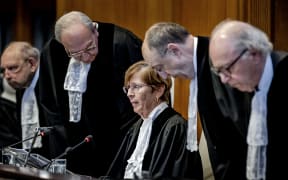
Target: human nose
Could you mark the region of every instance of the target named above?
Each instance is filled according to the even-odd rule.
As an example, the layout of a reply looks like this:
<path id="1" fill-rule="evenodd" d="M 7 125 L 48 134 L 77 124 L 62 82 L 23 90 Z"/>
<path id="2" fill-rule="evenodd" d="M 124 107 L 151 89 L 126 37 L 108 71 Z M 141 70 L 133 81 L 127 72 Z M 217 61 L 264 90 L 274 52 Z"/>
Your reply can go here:
<path id="1" fill-rule="evenodd" d="M 134 92 L 132 88 L 131 87 L 127 89 L 127 95 L 129 98 L 133 95 L 134 95 L 133 91 Z"/>
<path id="2" fill-rule="evenodd" d="M 87 62 L 92 61 L 94 57 L 93 56 L 93 55 L 87 52 L 83 52 L 80 57 L 79 60 L 80 61 L 85 62 L 83 63 Z"/>
<path id="3" fill-rule="evenodd" d="M 127 95 L 128 98 L 131 103 L 133 101 L 131 100 L 135 97 L 135 93 L 134 95 L 133 91 L 128 90 Z"/>

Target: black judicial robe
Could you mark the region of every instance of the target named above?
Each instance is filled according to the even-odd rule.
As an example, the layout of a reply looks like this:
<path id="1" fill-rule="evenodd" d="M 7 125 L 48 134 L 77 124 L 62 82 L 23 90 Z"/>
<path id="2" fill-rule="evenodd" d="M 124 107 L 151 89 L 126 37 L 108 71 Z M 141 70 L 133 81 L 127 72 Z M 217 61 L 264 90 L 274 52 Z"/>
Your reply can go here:
<path id="1" fill-rule="evenodd" d="M 187 121 L 179 114 L 171 108 L 169 106 L 155 119 L 152 126 L 152 130 L 148 148 L 144 156 L 142 170 L 148 173 L 148 178 L 156 179 L 157 178 L 196 179 L 203 179 L 203 174 L 200 154 L 199 151 L 195 152 L 191 152 L 186 149 L 187 129 Z M 136 147 L 138 137 L 143 120 L 139 119 L 131 128 L 126 135 L 118 152 L 107 174 L 109 178 L 123 179 L 127 162 Z"/>
<path id="2" fill-rule="evenodd" d="M 17 118 L 16 109 L 16 103 L 13 102 L 4 98 L 0 97 L 0 144 L 1 150 L 4 146 L 5 147 L 21 140 L 21 128 L 20 123 Z"/>
<path id="3" fill-rule="evenodd" d="M 99 22 L 98 32 L 99 52 L 95 60 L 91 63 L 91 67 L 87 79 L 87 90 L 83 95 L 81 119 L 79 123 L 73 123 L 69 122 L 69 105 L 68 92 L 63 89 L 64 82 L 69 62 L 69 58 L 66 54 L 64 47 L 53 38 L 45 46 L 41 54 L 39 85 L 40 104 L 43 109 L 45 117 L 50 126 L 54 126 L 56 130 L 51 136 L 50 146 L 54 147 L 51 151 L 52 157 L 56 157 L 65 151 L 66 147 L 73 146 L 83 141 L 87 135 L 92 135 L 94 140 L 90 143 L 82 145 L 66 156 L 67 160 L 67 168 L 72 171 L 79 174 L 89 175 L 95 177 L 105 174 L 119 146 L 122 133 L 127 131 L 133 116 L 137 116 L 133 111 L 132 107 L 126 95 L 122 89 L 124 82 L 124 75 L 127 68 L 135 62 L 143 59 L 141 52 L 142 41 L 129 31 L 113 24 Z"/>
<path id="4" fill-rule="evenodd" d="M 274 75 L 268 92 L 267 99 L 267 124 L 268 136 L 267 157 L 266 180 L 283 179 L 287 177 L 286 173 L 288 166 L 286 162 L 288 161 L 287 146 L 287 125 L 288 116 L 287 112 L 288 92 L 287 80 L 288 74 L 288 53 L 286 52 L 275 51 L 271 54 L 272 62 L 274 69 Z"/>
<path id="5" fill-rule="evenodd" d="M 219 77 L 213 74 L 210 69 L 209 48 L 209 39 L 205 37 L 198 37 L 197 54 L 197 65 L 198 87 L 198 108 L 202 126 L 207 141 L 207 145 L 213 171 L 216 180 L 235 180 L 239 179 L 240 180 L 245 179 L 246 161 L 247 151 L 246 138 L 250 112 L 251 94 L 241 92 L 222 83 Z"/>

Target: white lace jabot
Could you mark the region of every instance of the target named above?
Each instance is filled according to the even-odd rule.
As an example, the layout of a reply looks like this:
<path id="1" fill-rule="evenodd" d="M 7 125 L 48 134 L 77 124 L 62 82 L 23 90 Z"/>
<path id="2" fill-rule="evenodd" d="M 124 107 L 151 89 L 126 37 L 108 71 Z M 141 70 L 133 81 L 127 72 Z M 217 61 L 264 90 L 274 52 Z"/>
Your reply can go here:
<path id="1" fill-rule="evenodd" d="M 88 73 L 90 69 L 91 64 L 84 63 L 73 58 L 71 58 L 70 61 L 67 71 L 66 78 L 65 76 L 64 89 L 68 90 L 69 102 L 70 118 L 70 122 L 79 122 L 81 118 L 82 98 L 82 93 L 86 92 L 87 84 L 87 79 Z"/>

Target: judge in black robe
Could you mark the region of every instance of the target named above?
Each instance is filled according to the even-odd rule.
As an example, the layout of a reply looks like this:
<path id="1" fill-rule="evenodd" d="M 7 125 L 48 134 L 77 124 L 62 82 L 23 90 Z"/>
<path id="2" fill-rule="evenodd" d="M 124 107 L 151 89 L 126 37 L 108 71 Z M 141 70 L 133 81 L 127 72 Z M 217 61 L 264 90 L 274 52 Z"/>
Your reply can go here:
<path id="1" fill-rule="evenodd" d="M 4 147 L 20 141 L 21 141 L 21 130 L 20 121 L 18 121 L 16 111 L 16 103 L 2 97 L 0 97 L 0 145 L 1 149 Z"/>
<path id="2" fill-rule="evenodd" d="M 69 103 L 68 92 L 63 87 L 68 65 L 70 60 L 63 46 L 53 36 L 47 43 L 42 52 L 40 65 L 39 88 L 40 104 L 43 109 L 44 115 L 50 126 L 54 126 L 56 130 L 51 136 L 50 146 L 54 147 L 51 151 L 51 156 L 54 158 L 65 152 L 66 147 L 70 147 L 82 142 L 87 135 L 92 135 L 94 140 L 90 143 L 84 144 L 67 154 L 67 168 L 75 173 L 87 175 L 95 177 L 105 174 L 116 152 L 122 136 L 122 132 L 125 132 L 133 121 L 133 117 L 137 116 L 133 111 L 127 97 L 122 90 L 125 70 L 132 64 L 137 61 L 142 59 L 141 50 L 142 41 L 138 37 L 128 30 L 113 24 L 107 23 L 97 22 L 98 26 L 97 30 L 98 34 L 98 53 L 91 65 L 87 78 L 87 90 L 82 95 L 82 109 L 81 118 L 78 123 L 69 122 Z M 73 25 L 77 24 L 74 20 Z"/>
<path id="3" fill-rule="evenodd" d="M 39 50 L 34 47 L 27 42 L 16 41 L 10 43 L 5 49 L 1 57 L 2 64 L 1 65 L 4 70 L 3 73 L 4 77 L 7 81 L 10 86 L 16 89 L 16 103 L 3 100 L 3 105 L 2 110 L 6 110 L 5 114 L 10 115 L 10 117 L 6 116 L 8 118 L 3 120 L 3 125 L 1 126 L 2 130 L 1 133 L 6 134 L 5 141 L 6 146 L 14 144 L 12 147 L 15 148 L 23 148 L 21 141 L 27 141 L 30 137 L 30 142 L 32 141 L 31 138 L 34 137 L 34 130 L 28 133 L 27 137 L 23 138 L 23 132 L 22 125 L 23 121 L 21 118 L 22 110 L 21 112 L 23 94 L 29 86 L 31 86 L 32 82 L 35 77 L 36 84 L 34 90 L 35 93 L 37 106 L 39 105 L 37 96 L 38 90 L 37 91 L 38 85 L 35 73 L 38 70 L 40 58 L 40 54 Z M 34 146 L 31 147 L 32 153 L 36 153 L 46 157 L 46 158 L 50 158 L 48 143 L 48 132 L 45 132 L 42 138 L 41 137 L 42 146 L 34 148 Z M 44 120 L 43 115 L 41 109 L 38 108 L 38 117 L 33 117 L 39 122 L 39 126 L 47 126 L 47 124 Z M 26 117 L 31 117 L 34 112 L 33 111 L 29 111 L 30 114 Z M 15 72 L 13 72 L 13 68 L 10 67 L 14 67 Z M 41 138 L 38 135 L 37 138 Z M 26 150 L 29 151 L 28 147 Z"/>
<path id="4" fill-rule="evenodd" d="M 145 155 L 143 163 L 143 170 L 146 171 L 147 178 L 164 178 L 203 179 L 203 172 L 201 162 L 201 158 L 199 152 L 191 152 L 186 149 L 186 141 L 187 123 L 180 114 L 171 108 L 168 108 L 160 114 L 155 120 L 153 125 L 153 129 L 150 140 L 150 145 Z M 128 160 L 136 146 L 137 140 L 143 119 L 139 119 L 131 128 L 126 135 L 118 152 L 116 157 L 111 166 L 107 176 L 118 179 L 123 178 L 126 165 Z"/>
<path id="5" fill-rule="evenodd" d="M 287 149 L 285 145 L 285 140 L 287 129 L 284 123 L 287 119 L 287 106 L 278 103 L 282 102 L 285 104 L 288 100 L 288 87 L 283 84 L 287 83 L 288 56 L 288 52 L 272 51 L 272 44 L 266 34 L 262 31 L 245 22 L 237 21 L 224 21 L 219 24 L 212 34 L 210 48 L 210 55 L 215 66 L 219 64 L 229 63 L 229 58 L 231 63 L 236 53 L 245 52 L 238 59 L 238 63 L 234 63 L 233 68 L 219 70 L 218 73 L 221 77 L 222 82 L 227 84 L 232 87 L 235 87 L 244 92 L 251 92 L 256 101 L 256 110 L 254 111 L 252 106 L 251 111 L 254 115 L 257 113 L 257 118 L 246 121 L 254 120 L 258 121 L 253 128 L 249 127 L 249 132 L 256 132 L 260 129 L 262 133 L 255 133 L 251 137 L 249 133 L 243 134 L 247 142 L 244 146 L 246 156 L 243 156 L 244 152 L 239 150 L 234 152 L 243 158 L 238 158 L 238 166 L 242 171 L 246 172 L 247 149 L 254 146 L 259 148 L 265 149 L 262 154 L 266 157 L 266 161 L 257 153 L 257 158 L 262 162 L 250 167 L 250 176 L 257 174 L 259 176 L 250 179 L 282 179 L 286 176 L 282 173 L 288 168 L 286 164 L 280 164 L 279 160 L 286 162 L 288 158 L 287 155 Z M 257 137 L 253 145 L 246 139 L 250 139 Z M 225 80 L 227 73 L 235 75 Z M 263 98 L 264 103 L 257 103 L 261 98 Z M 258 139 L 264 139 L 264 143 L 260 141 Z M 261 111 L 257 110 L 261 106 Z M 246 180 L 246 177 L 241 178 Z M 227 57 L 223 59 L 220 57 Z M 261 96 L 255 96 L 259 94 Z"/>
<path id="6" fill-rule="evenodd" d="M 152 121 L 152 128 L 148 146 L 146 150 L 141 146 L 144 150 L 144 155 L 142 163 L 142 174 L 139 175 L 137 170 L 132 170 L 135 174 L 135 178 L 142 178 L 155 179 L 159 178 L 194 179 L 203 179 L 203 173 L 200 155 L 198 151 L 191 152 L 186 149 L 187 133 L 187 121 L 178 113 L 166 104 L 165 102 L 169 101 L 169 95 L 171 84 L 171 78 L 164 80 L 145 62 L 138 62 L 131 66 L 127 71 L 125 77 L 125 85 L 128 97 L 133 105 L 134 111 L 138 113 L 141 117 L 129 130 L 124 139 L 115 158 L 108 171 L 107 176 L 111 178 L 121 179 L 126 178 L 124 174 L 129 174 L 129 167 L 136 165 L 127 163 L 128 160 L 133 161 L 133 153 L 135 153 L 138 144 L 141 139 L 140 135 L 145 121 Z M 140 158 L 141 160 L 141 153 L 137 152 L 135 156 L 136 160 Z"/>

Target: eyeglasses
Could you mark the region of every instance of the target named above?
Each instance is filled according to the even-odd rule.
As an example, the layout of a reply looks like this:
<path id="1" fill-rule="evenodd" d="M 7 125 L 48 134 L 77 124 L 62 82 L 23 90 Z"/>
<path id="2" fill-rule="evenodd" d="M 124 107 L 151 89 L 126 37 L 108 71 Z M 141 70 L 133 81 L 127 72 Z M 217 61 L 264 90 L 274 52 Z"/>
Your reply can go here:
<path id="1" fill-rule="evenodd" d="M 147 86 L 151 86 L 147 84 L 130 84 L 132 85 L 125 86 L 124 85 L 123 90 L 126 95 L 130 89 L 132 91 L 135 92 L 139 91 L 142 87 Z"/>
<path id="2" fill-rule="evenodd" d="M 24 62 L 23 60 L 21 64 L 18 64 L 12 65 L 5 67 L 1 67 L 0 70 L 1 73 L 9 72 L 10 73 L 15 73 L 13 74 L 20 72 L 24 65 L 28 60 L 29 59 L 25 59 Z"/>
<path id="3" fill-rule="evenodd" d="M 80 59 L 84 56 L 82 55 L 87 55 L 91 56 L 94 54 L 91 54 L 91 51 L 95 50 L 97 47 L 95 43 L 95 41 L 92 42 L 94 43 L 90 46 L 77 52 L 73 53 L 70 52 L 70 51 L 66 49 L 66 50 L 68 57 L 72 58 L 72 57 L 76 59 Z"/>
<path id="4" fill-rule="evenodd" d="M 221 73 L 227 75 L 227 74 L 231 74 L 231 71 L 230 70 L 233 66 L 234 65 L 238 62 L 241 58 L 248 50 L 248 48 L 245 48 L 240 54 L 240 55 L 233 60 L 231 64 L 226 67 L 222 67 L 218 68 L 214 67 L 211 67 L 211 71 L 215 74 L 219 76 Z"/>

